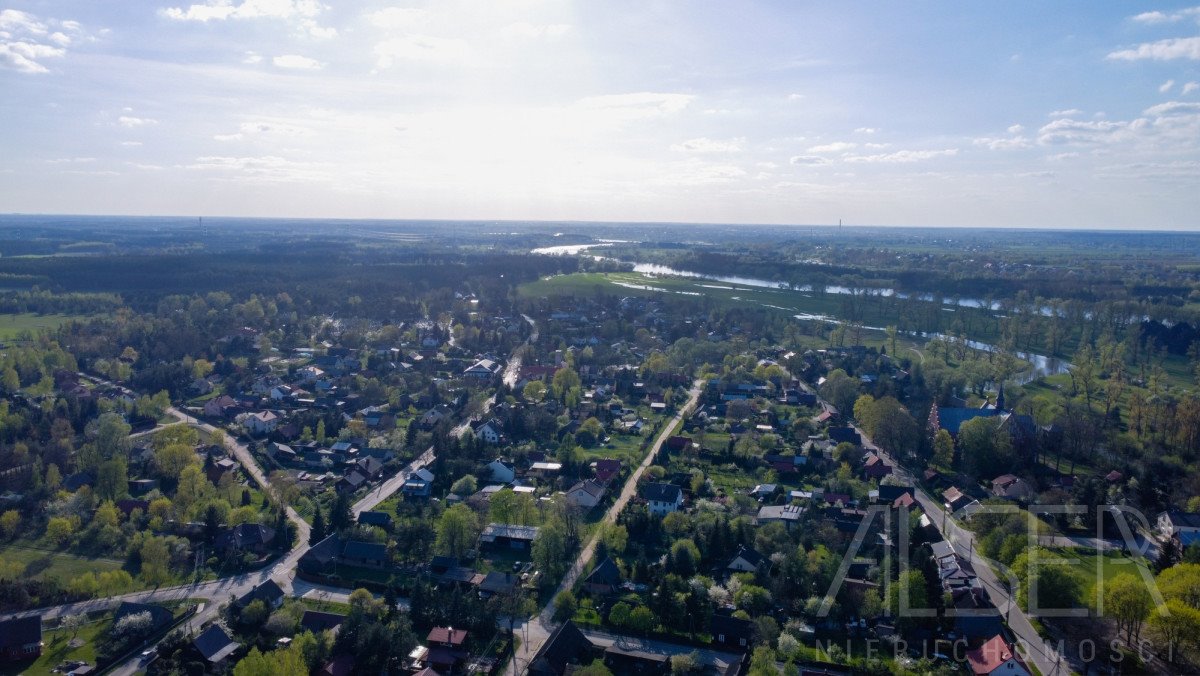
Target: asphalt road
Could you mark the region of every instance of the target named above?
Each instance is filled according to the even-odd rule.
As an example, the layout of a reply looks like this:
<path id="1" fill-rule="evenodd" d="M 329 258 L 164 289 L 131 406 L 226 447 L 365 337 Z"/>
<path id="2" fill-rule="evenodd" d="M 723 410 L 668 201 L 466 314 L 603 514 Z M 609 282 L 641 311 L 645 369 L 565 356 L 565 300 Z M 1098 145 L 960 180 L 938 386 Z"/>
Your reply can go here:
<path id="1" fill-rule="evenodd" d="M 556 606 L 553 596 L 546 607 L 535 617 L 516 626 L 515 631 L 521 632 L 522 642 L 511 661 L 506 665 L 505 676 L 516 676 L 528 668 L 529 663 L 541 648 L 555 627 L 553 620 Z M 601 524 L 612 524 L 625 506 L 636 493 L 639 479 L 647 468 L 651 466 L 659 450 L 674 428 L 690 411 L 700 397 L 702 381 L 696 379 L 689 393 L 689 399 L 672 420 L 665 426 L 639 466 L 631 475 L 623 487 L 621 494 L 605 514 Z M 556 591 L 555 595 L 565 590 L 570 590 L 592 559 L 602 530 L 597 528 L 594 535 L 582 549 Z"/>

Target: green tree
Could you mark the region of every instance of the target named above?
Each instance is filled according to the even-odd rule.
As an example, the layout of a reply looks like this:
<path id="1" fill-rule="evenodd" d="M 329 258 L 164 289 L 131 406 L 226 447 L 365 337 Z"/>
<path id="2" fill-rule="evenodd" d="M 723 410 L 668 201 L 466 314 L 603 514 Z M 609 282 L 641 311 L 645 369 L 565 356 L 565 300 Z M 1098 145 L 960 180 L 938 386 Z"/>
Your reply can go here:
<path id="1" fill-rule="evenodd" d="M 78 517 L 70 516 L 55 516 L 50 518 L 47 523 L 46 537 L 50 542 L 56 546 L 60 546 L 70 538 L 78 527 Z"/>
<path id="2" fill-rule="evenodd" d="M 478 489 L 476 477 L 468 473 L 460 478 L 451 485 L 451 492 L 460 496 L 469 496 L 474 494 Z"/>
<path id="3" fill-rule="evenodd" d="M 609 623 L 617 627 L 623 627 L 627 625 L 632 610 L 630 605 L 622 600 L 613 605 L 609 612 L 608 619 Z"/>
<path id="4" fill-rule="evenodd" d="M 630 612 L 627 623 L 627 627 L 636 633 L 647 633 L 653 630 L 657 626 L 658 621 L 653 612 L 648 608 L 644 606 L 639 606 Z"/>
<path id="5" fill-rule="evenodd" d="M 628 529 L 623 525 L 615 525 L 609 524 L 604 527 L 601 536 L 601 541 L 604 545 L 609 553 L 614 556 L 622 554 L 626 549 L 628 538 Z"/>
<path id="6" fill-rule="evenodd" d="M 569 590 L 562 590 L 554 598 L 555 604 L 554 621 L 561 622 L 573 618 L 578 609 L 578 605 L 575 595 Z"/>
<path id="7" fill-rule="evenodd" d="M 435 548 L 441 554 L 458 557 L 463 556 L 474 544 L 478 531 L 478 524 L 474 512 L 464 504 L 457 504 L 445 510 L 437 522 Z"/>
<path id="8" fill-rule="evenodd" d="M 199 463 L 195 453 L 190 445 L 175 443 L 155 449 L 154 464 L 160 476 L 172 480 L 177 480 L 185 467 Z"/>
<path id="9" fill-rule="evenodd" d="M 170 560 L 170 552 L 165 538 L 154 536 L 144 537 L 140 551 L 141 567 L 141 576 L 146 583 L 156 587 L 170 580 L 169 564 Z"/>
<path id="10" fill-rule="evenodd" d="M 939 429 L 934 438 L 933 443 L 933 463 L 944 468 L 949 468 L 953 465 L 954 451 L 954 439 L 946 429 Z"/>
<path id="11" fill-rule="evenodd" d="M 958 443 L 963 467 L 975 477 L 985 479 L 994 477 L 1005 472 L 1013 465 L 1015 458 L 1007 431 L 999 427 L 997 418 L 987 417 L 979 417 L 962 423 L 959 428 Z"/>
<path id="12" fill-rule="evenodd" d="M 1196 648 L 1200 638 L 1200 611 L 1175 598 L 1168 598 L 1165 604 L 1166 614 L 1154 611 L 1149 618 L 1149 631 L 1162 642 L 1158 652 L 1169 657 L 1173 662 L 1187 650 Z"/>
<path id="13" fill-rule="evenodd" d="M 597 657 L 591 663 L 576 670 L 573 673 L 579 676 L 613 676 L 613 672 Z"/>
<path id="14" fill-rule="evenodd" d="M 9 509 L 0 514 L 0 535 L 7 539 L 14 538 L 19 529 L 21 520 L 20 513 L 16 510 Z"/>
<path id="15" fill-rule="evenodd" d="M 1153 601 L 1145 583 L 1138 577 L 1125 572 L 1104 583 L 1104 607 L 1107 614 L 1116 618 L 1118 631 L 1124 631 L 1128 643 L 1132 645 L 1138 640 L 1143 622 L 1152 609 Z"/>
<path id="16" fill-rule="evenodd" d="M 535 403 L 540 403 L 545 397 L 547 393 L 547 389 L 544 383 L 537 380 L 533 380 L 526 384 L 522 391 L 522 395 L 525 400 Z"/>
<path id="17" fill-rule="evenodd" d="M 1061 609 L 1078 607 L 1081 603 L 1083 584 L 1078 574 L 1066 566 L 1043 562 L 1047 559 L 1060 558 L 1053 553 L 1040 548 L 1035 548 L 1019 554 L 1011 567 L 1020 582 L 1017 599 L 1019 604 L 1028 610 L 1032 602 L 1039 609 Z M 1036 587 L 1036 598 L 1031 598 L 1031 591 Z"/>
<path id="18" fill-rule="evenodd" d="M 96 477 L 95 492 L 98 497 L 111 500 L 116 500 L 124 496 L 128 489 L 128 472 L 126 460 L 123 456 L 117 456 L 100 464 Z"/>
<path id="19" fill-rule="evenodd" d="M 540 528 L 532 548 L 532 556 L 533 560 L 547 578 L 556 579 L 564 572 L 569 562 L 568 557 L 570 549 L 570 543 L 564 527 L 559 521 L 553 521 Z"/>

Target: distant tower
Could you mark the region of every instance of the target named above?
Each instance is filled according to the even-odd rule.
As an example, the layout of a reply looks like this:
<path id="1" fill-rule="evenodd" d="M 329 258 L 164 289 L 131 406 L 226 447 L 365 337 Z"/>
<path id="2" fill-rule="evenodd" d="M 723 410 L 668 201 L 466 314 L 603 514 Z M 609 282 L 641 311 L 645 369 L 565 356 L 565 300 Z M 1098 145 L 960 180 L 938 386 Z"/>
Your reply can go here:
<path id="1" fill-rule="evenodd" d="M 996 403 L 996 410 L 1003 412 L 1005 409 L 1005 402 L 1004 387 L 1002 382 L 999 387 L 998 392 Z"/>

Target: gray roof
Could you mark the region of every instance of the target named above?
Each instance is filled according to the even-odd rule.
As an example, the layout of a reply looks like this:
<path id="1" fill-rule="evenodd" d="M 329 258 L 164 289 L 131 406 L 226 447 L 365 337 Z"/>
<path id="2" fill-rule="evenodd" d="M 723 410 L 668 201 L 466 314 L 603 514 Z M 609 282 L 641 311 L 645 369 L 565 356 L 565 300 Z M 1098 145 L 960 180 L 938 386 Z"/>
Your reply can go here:
<path id="1" fill-rule="evenodd" d="M 486 526 L 481 534 L 481 540 L 485 542 L 491 542 L 498 538 L 506 538 L 514 540 L 526 540 L 531 541 L 535 539 L 539 531 L 538 527 L 521 525 L 491 523 Z"/>
<path id="2" fill-rule="evenodd" d="M 647 483 L 642 489 L 642 497 L 647 500 L 652 501 L 674 503 L 679 501 L 682 496 L 682 492 L 679 486 L 673 484 L 661 483 Z"/>
<path id="3" fill-rule="evenodd" d="M 196 649 L 208 662 L 219 662 L 238 649 L 240 645 L 232 640 L 219 625 L 214 624 L 204 631 L 193 641 L 193 645 Z"/>

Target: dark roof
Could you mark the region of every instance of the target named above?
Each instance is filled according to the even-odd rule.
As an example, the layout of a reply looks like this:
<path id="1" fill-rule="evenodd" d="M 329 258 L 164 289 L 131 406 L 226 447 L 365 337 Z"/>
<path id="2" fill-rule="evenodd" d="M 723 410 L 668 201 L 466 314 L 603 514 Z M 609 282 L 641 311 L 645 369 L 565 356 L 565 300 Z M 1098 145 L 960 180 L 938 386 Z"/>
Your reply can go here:
<path id="1" fill-rule="evenodd" d="M 724 635 L 726 643 L 737 643 L 742 639 L 749 641 L 752 635 L 751 621 L 723 614 L 715 614 L 711 616 L 710 627 L 710 632 L 715 640 L 719 635 Z"/>
<path id="2" fill-rule="evenodd" d="M 193 646 L 206 660 L 214 662 L 220 661 L 232 653 L 240 646 L 231 639 L 220 626 L 214 624 L 199 635 L 193 642 Z"/>
<path id="3" fill-rule="evenodd" d="M 361 524 L 375 525 L 382 526 L 390 526 L 392 522 L 392 516 L 386 512 L 368 511 L 364 511 L 359 516 L 357 521 Z"/>
<path id="4" fill-rule="evenodd" d="M 952 436 L 957 436 L 960 428 L 963 423 L 978 417 L 997 417 L 1001 412 L 995 409 L 986 409 L 955 407 L 938 407 L 937 416 L 940 429 L 946 429 Z"/>
<path id="5" fill-rule="evenodd" d="M 621 584 L 622 580 L 620 571 L 611 558 L 607 557 L 597 565 L 584 581 L 587 584 L 609 586 L 615 587 Z"/>
<path id="6" fill-rule="evenodd" d="M 388 559 L 386 547 L 382 544 L 357 541 L 350 541 L 346 543 L 341 555 L 346 558 L 385 561 Z"/>
<path id="7" fill-rule="evenodd" d="M 317 634 L 323 631 L 335 629 L 346 619 L 346 615 L 311 610 L 307 610 L 303 613 L 300 623 L 301 629 Z"/>
<path id="8" fill-rule="evenodd" d="M 494 594 L 502 594 L 509 593 L 519 584 L 520 579 L 517 575 L 495 571 L 491 571 L 484 578 L 479 587 L 479 591 Z"/>
<path id="9" fill-rule="evenodd" d="M 730 560 L 731 563 L 740 557 L 752 565 L 756 567 L 762 564 L 765 559 L 763 555 L 751 548 L 741 546 L 736 553 Z"/>
<path id="10" fill-rule="evenodd" d="M 642 487 L 642 497 L 649 501 L 653 501 L 673 503 L 678 501 L 681 496 L 681 491 L 680 487 L 673 484 L 663 483 L 648 483 Z"/>
<path id="11" fill-rule="evenodd" d="M 850 443 L 856 445 L 861 445 L 861 437 L 852 427 L 832 427 L 828 429 L 828 435 L 831 440 L 840 443 Z"/>
<path id="12" fill-rule="evenodd" d="M 427 643 L 442 644 L 456 646 L 461 645 L 466 639 L 469 631 L 462 629 L 455 629 L 451 627 L 435 627 L 431 629 L 426 638 Z"/>
<path id="13" fill-rule="evenodd" d="M 269 607 L 273 606 L 275 603 L 284 597 L 284 591 L 272 580 L 268 580 L 255 587 L 249 592 L 238 599 L 236 605 L 240 607 L 246 606 L 256 600 L 261 600 Z"/>
<path id="14" fill-rule="evenodd" d="M 260 524 L 243 523 L 235 527 L 226 529 L 217 535 L 216 546 L 221 549 L 254 547 L 268 544 L 274 539 L 275 533 L 274 529 Z"/>
<path id="15" fill-rule="evenodd" d="M 569 620 L 554 631 L 530 663 L 529 670 L 531 674 L 551 674 L 558 676 L 564 674 L 569 664 L 585 661 L 590 662 L 590 654 L 594 646 L 573 622 Z"/>
<path id="16" fill-rule="evenodd" d="M 132 615 L 148 612 L 150 615 L 152 627 L 158 628 L 170 623 L 173 619 L 173 615 L 170 610 L 159 605 L 138 603 L 125 601 L 120 604 L 114 614 L 112 620 L 113 625 L 123 618 Z"/>
<path id="17" fill-rule="evenodd" d="M 432 558 L 429 564 L 430 571 L 435 573 L 444 572 L 449 569 L 457 567 L 459 563 L 457 557 L 439 555 Z"/>
<path id="18" fill-rule="evenodd" d="M 0 621 L 0 651 L 19 649 L 26 645 L 41 642 L 41 615 L 25 617 Z"/>
<path id="19" fill-rule="evenodd" d="M 325 665 L 319 673 L 326 676 L 346 676 L 352 673 L 355 662 L 353 656 L 346 654 L 341 654 L 336 656 Z"/>
<path id="20" fill-rule="evenodd" d="M 342 542 L 337 534 L 332 534 L 311 547 L 301 558 L 299 562 L 302 567 L 317 566 L 322 566 L 327 565 L 333 561 L 341 551 L 342 546 Z"/>
<path id="21" fill-rule="evenodd" d="M 911 486 L 906 486 L 882 484 L 878 488 L 879 500 L 886 502 L 893 502 L 903 494 L 914 495 L 914 488 Z"/>

